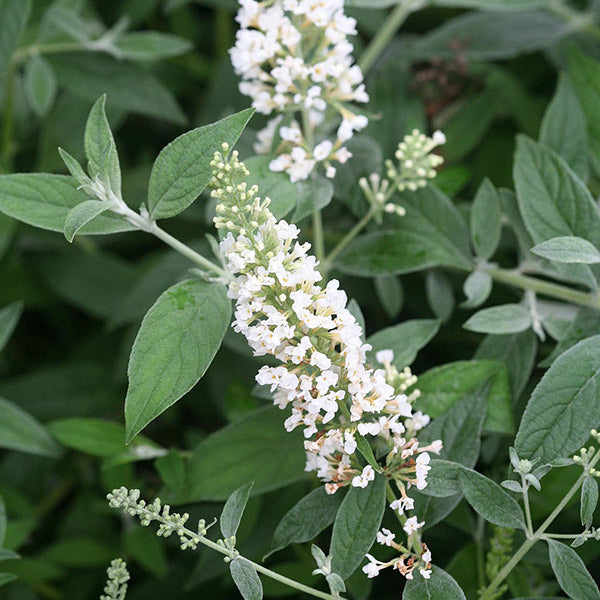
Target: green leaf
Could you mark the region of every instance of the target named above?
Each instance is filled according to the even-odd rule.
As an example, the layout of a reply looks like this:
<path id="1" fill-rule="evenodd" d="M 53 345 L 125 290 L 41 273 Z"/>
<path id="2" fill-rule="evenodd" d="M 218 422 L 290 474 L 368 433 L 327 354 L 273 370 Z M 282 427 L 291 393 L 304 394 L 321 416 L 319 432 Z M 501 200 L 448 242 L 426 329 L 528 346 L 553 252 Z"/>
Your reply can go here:
<path id="1" fill-rule="evenodd" d="M 8 449 L 37 455 L 55 457 L 60 454 L 60 448 L 45 428 L 29 414 L 16 405 L 0 397 L 0 447 Z"/>
<path id="2" fill-rule="evenodd" d="M 425 346 L 438 332 L 440 325 L 440 321 L 436 319 L 418 319 L 406 321 L 398 325 L 386 328 L 370 336 L 367 341 L 373 348 L 370 353 L 371 359 L 375 360 L 375 353 L 380 350 L 389 349 L 394 350 L 394 357 L 393 364 L 401 369 L 412 364 L 419 350 Z"/>
<path id="3" fill-rule="evenodd" d="M 426 579 L 417 574 L 413 578 L 407 582 L 403 592 L 402 600 L 465 600 L 465 596 L 462 590 L 453 577 L 437 566 L 433 566 L 430 578 Z"/>
<path id="4" fill-rule="evenodd" d="M 164 455 L 164 451 L 143 435 L 136 439 L 134 444 L 129 447 L 125 446 L 125 429 L 122 424 L 93 418 L 64 418 L 49 423 L 48 428 L 55 438 L 63 445 L 89 455 L 101 457 L 113 457 L 123 454 L 128 454 L 133 457 L 146 458 L 152 458 L 156 456 L 156 451 Z"/>
<path id="5" fill-rule="evenodd" d="M 485 302 L 492 290 L 492 277 L 485 271 L 479 270 L 475 270 L 467 277 L 462 288 L 467 299 L 460 305 L 464 308 L 475 308 Z"/>
<path id="6" fill-rule="evenodd" d="M 332 181 L 320 175 L 317 175 L 305 181 L 301 181 L 296 184 L 298 188 L 298 194 L 296 209 L 291 220 L 297 222 L 311 215 L 316 210 L 321 210 L 327 206 L 332 200 L 334 190 Z M 260 186 L 259 187 L 261 195 L 265 195 Z"/>
<path id="7" fill-rule="evenodd" d="M 63 161 L 69 172 L 75 179 L 80 185 L 89 183 L 90 179 L 85 172 L 77 160 L 67 152 L 63 148 L 59 147 L 58 150 L 60 156 Z"/>
<path id="8" fill-rule="evenodd" d="M 584 480 L 581 490 L 581 500 L 580 513 L 582 525 L 587 528 L 591 526 L 593 519 L 594 512 L 598 503 L 599 493 L 598 484 L 596 480 L 593 476 L 587 476 Z"/>
<path id="9" fill-rule="evenodd" d="M 473 392 L 469 392 L 461 399 L 453 404 L 452 408 L 436 418 L 420 435 L 420 446 L 425 446 L 437 439 L 441 439 L 444 444 L 438 458 L 459 463 L 470 468 L 474 467 L 479 456 L 482 431 L 487 411 L 487 403 L 491 388 L 491 382 L 488 380 L 477 387 Z"/>
<path id="10" fill-rule="evenodd" d="M 177 495 L 182 492 L 185 484 L 185 462 L 178 450 L 171 450 L 166 454 L 156 459 L 154 465 L 160 476 L 164 484 L 172 494 Z"/>
<path id="11" fill-rule="evenodd" d="M 88 171 L 93 180 L 97 174 L 101 180 L 118 198 L 121 194 L 121 174 L 118 154 L 115 142 L 105 113 L 106 94 L 103 94 L 93 105 L 88 117 L 85 129 L 84 141 L 85 151 L 89 167 Z"/>
<path id="12" fill-rule="evenodd" d="M 160 296 L 143 320 L 131 353 L 128 370 L 129 386 L 125 403 L 125 417 L 128 443 L 150 422 L 178 400 L 192 388 L 207 370 L 221 344 L 231 318 L 231 306 L 223 286 L 196 280 L 187 280 L 171 287 Z"/>
<path id="13" fill-rule="evenodd" d="M 357 444 L 357 448 L 359 452 L 366 461 L 370 465 L 377 471 L 381 470 L 379 465 L 376 460 L 371 446 L 364 436 L 357 432 L 355 435 L 355 439 Z"/>
<path id="14" fill-rule="evenodd" d="M 569 49 L 568 74 L 586 119 L 589 145 L 591 152 L 592 163 L 596 174 L 600 174 L 600 115 L 597 109 L 600 102 L 600 62 L 573 46 Z"/>
<path id="15" fill-rule="evenodd" d="M 547 541 L 549 549 L 549 556 L 551 565 L 558 582 L 563 591 L 573 600 L 598 600 L 600 597 L 600 590 L 581 559 L 573 549 L 560 542 L 549 539 Z"/>
<path id="16" fill-rule="evenodd" d="M 374 278 L 375 290 L 378 298 L 387 316 L 391 319 L 396 318 L 401 311 L 404 299 L 403 289 L 399 278 L 392 276 L 383 276 Z"/>
<path id="17" fill-rule="evenodd" d="M 323 485 L 322 485 L 305 496 L 287 512 L 275 529 L 269 555 L 293 543 L 303 543 L 313 540 L 316 536 L 333 523 L 343 498 L 343 493 L 327 494 Z"/>
<path id="18" fill-rule="evenodd" d="M 148 193 L 148 208 L 153 219 L 168 218 L 181 212 L 191 205 L 204 189 L 210 180 L 212 170 L 210 163 L 215 152 L 220 150 L 222 143 L 228 143 L 231 147 L 235 144 L 253 113 L 254 109 L 247 109 L 215 123 L 194 129 L 181 135 L 164 148 L 155 160 L 150 177 Z"/>
<path id="19" fill-rule="evenodd" d="M 524 515 L 517 501 L 495 482 L 476 472 L 464 469 L 458 473 L 459 481 L 465 497 L 474 510 L 489 522 L 499 526 L 519 529 L 525 527 Z"/>
<path id="20" fill-rule="evenodd" d="M 580 103 L 566 74 L 561 74 L 555 94 L 545 113 L 541 126 L 539 140 L 544 144 L 562 156 L 577 175 L 584 181 L 588 180 L 590 169 L 588 139 L 586 120 Z"/>
<path id="21" fill-rule="evenodd" d="M 529 312 L 524 306 L 516 304 L 507 304 L 483 309 L 477 312 L 464 323 L 463 327 L 468 330 L 481 333 L 504 334 L 517 333 L 525 330 L 529 328 L 531 324 L 531 317 Z"/>
<path id="22" fill-rule="evenodd" d="M 249 561 L 242 557 L 238 557 L 230 562 L 230 571 L 235 584 L 244 600 L 262 600 L 263 594 L 262 584 L 254 566 Z"/>
<path id="23" fill-rule="evenodd" d="M 515 442 L 515 448 L 519 457 L 529 459 L 539 458 L 541 464 L 551 462 L 557 458 L 569 457 L 585 443 L 591 431 L 600 422 L 600 336 L 594 336 L 578 343 L 558 357 L 535 388 L 527 404 Z"/>
<path id="24" fill-rule="evenodd" d="M 392 232 L 380 231 L 364 234 L 356 238 L 341 254 L 336 262 L 336 267 L 346 273 L 361 276 L 389 275 L 416 271 L 435 266 L 447 266 L 470 270 L 468 230 L 460 214 L 448 198 L 433 186 L 429 186 L 416 192 L 403 193 L 402 202 L 407 211 L 406 215 L 398 220 L 398 229 Z"/>
<path id="25" fill-rule="evenodd" d="M 350 488 L 341 505 L 334 523 L 329 554 L 332 558 L 332 571 L 338 574 L 345 580 L 352 574 L 362 561 L 374 542 L 381 523 L 385 506 L 385 478 L 377 475 L 374 480 L 365 488 L 354 487 Z"/>
<path id="26" fill-rule="evenodd" d="M 26 96 L 30 106 L 39 117 L 45 116 L 49 111 L 54 101 L 57 91 L 57 80 L 54 70 L 47 60 L 38 55 L 33 55 L 27 62 L 25 66 L 24 83 Z"/>
<path id="27" fill-rule="evenodd" d="M 176 56 L 187 53 L 193 46 L 190 41 L 175 35 L 154 31 L 140 31 L 138 32 L 132 32 L 122 35 L 113 43 L 115 48 L 117 48 L 119 57 L 124 59 L 146 61 L 159 60 Z"/>
<path id="28" fill-rule="evenodd" d="M 94 102 L 103 94 L 107 94 L 107 108 L 116 108 L 179 124 L 186 123 L 186 117 L 173 94 L 151 71 L 100 53 L 86 53 L 65 53 L 53 56 L 50 61 L 56 71 L 61 85 L 76 96 Z"/>
<path id="29" fill-rule="evenodd" d="M 513 400 L 515 401 L 519 398 L 529 379 L 535 359 L 537 347 L 537 338 L 533 331 L 528 330 L 517 334 L 495 335 L 488 335 L 482 342 L 474 355 L 474 359 L 490 359 L 502 361 L 507 368 Z"/>
<path id="30" fill-rule="evenodd" d="M 96 317 L 108 320 L 120 308 L 123 296 L 134 282 L 135 271 L 133 266 L 122 259 L 97 249 L 92 253 L 78 249 L 69 250 L 64 249 L 59 252 L 50 252 L 38 253 L 31 257 L 30 264 L 37 278 L 42 282 L 60 298 Z"/>
<path id="31" fill-rule="evenodd" d="M 576 236 L 587 240 L 597 247 L 600 247 L 600 214 L 591 194 L 585 185 L 570 168 L 562 158 L 549 149 L 523 136 L 518 136 L 514 167 L 514 176 L 520 211 L 528 231 L 536 244 L 554 238 L 564 236 Z M 595 282 L 594 272 L 587 265 L 572 265 L 560 268 L 556 265 L 558 272 L 572 278 L 576 281 L 594 286 Z"/>
<path id="32" fill-rule="evenodd" d="M 440 319 L 445 322 L 450 318 L 455 305 L 454 293 L 450 282 L 448 278 L 444 273 L 435 270 L 427 271 L 426 278 L 426 286 L 425 286 L 428 303 L 434 314 Z"/>
<path id="33" fill-rule="evenodd" d="M 239 488 L 227 499 L 220 517 L 220 527 L 224 538 L 230 538 L 236 534 L 253 485 L 253 481 Z"/>
<path id="34" fill-rule="evenodd" d="M 72 177 L 37 173 L 0 175 L 0 211 L 20 221 L 40 228 L 63 233 L 66 216 L 73 207 L 89 199 L 85 193 L 77 189 L 77 183 Z M 79 234 L 106 234 L 132 230 L 133 226 L 117 215 L 109 214 L 100 216 L 82 228 Z"/>
<path id="35" fill-rule="evenodd" d="M 277 219 L 281 219 L 297 206 L 296 205 L 301 194 L 309 193 L 306 189 L 307 182 L 293 184 L 286 173 L 274 172 L 269 169 L 270 157 L 261 155 L 248 158 L 244 162 L 250 173 L 247 179 L 248 185 L 257 185 L 259 189 L 259 193 L 261 197 L 268 197 L 272 200 L 269 208 Z"/>
<path id="36" fill-rule="evenodd" d="M 478 11 L 465 13 L 446 21 L 436 29 L 420 37 L 410 50 L 411 61 L 435 58 L 442 59 L 446 58 L 451 59 L 453 55 L 452 42 L 461 42 L 463 55 L 471 60 L 482 61 L 508 58 L 551 46 L 570 33 L 570 27 L 561 20 L 548 13 L 537 11 L 512 13 L 508 12 L 499 12 Z"/>
<path id="37" fill-rule="evenodd" d="M 486 178 L 479 187 L 474 199 L 471 211 L 471 237 L 477 256 L 487 261 L 494 253 L 500 240 L 502 226 L 501 222 L 500 205 L 498 192 L 490 180 Z"/>
<path id="38" fill-rule="evenodd" d="M 418 387 L 421 391 L 421 396 L 416 403 L 416 408 L 425 412 L 435 418 L 452 409 L 456 402 L 465 397 L 465 395 L 476 391 L 478 387 L 488 381 L 492 382 L 488 398 L 487 416 L 483 426 L 486 431 L 507 434 L 513 434 L 514 428 L 511 397 L 506 367 L 500 361 L 486 360 L 472 360 L 470 361 L 457 361 L 431 369 L 419 376 Z"/>
<path id="39" fill-rule="evenodd" d="M 187 478 L 189 486 L 185 501 L 195 502 L 206 500 L 222 501 L 228 498 L 231 493 L 250 479 L 254 481 L 253 493 L 259 494 L 279 488 L 304 477 L 305 455 L 302 443 L 303 435 L 298 429 L 291 433 L 286 432 L 283 423 L 287 416 L 277 408 L 269 406 L 258 410 L 207 437 L 196 447 L 190 460 Z"/>
<path id="40" fill-rule="evenodd" d="M 579 237 L 571 236 L 563 236 L 550 239 L 540 243 L 533 247 L 531 251 L 535 254 L 552 261 L 562 263 L 574 263 L 593 264 L 600 263 L 600 251 L 593 244 L 586 240 Z"/>
<path id="41" fill-rule="evenodd" d="M 462 496 L 462 491 L 458 477 L 459 472 L 465 468 L 462 464 L 437 458 L 433 458 L 430 462 L 431 469 L 427 478 L 427 486 L 418 493 L 424 496 L 431 496 L 435 498 L 449 498 L 458 495 Z M 415 511 L 421 516 L 419 510 Z"/>
<path id="42" fill-rule="evenodd" d="M 15 302 L 5 307 L 0 310 L 0 352 L 3 350 L 15 329 L 23 311 L 23 302 Z"/>
<path id="43" fill-rule="evenodd" d="M 557 357 L 580 341 L 594 335 L 600 334 L 600 312 L 595 309 L 587 308 L 581 308 L 564 336 L 557 344 L 552 352 L 545 360 L 539 364 L 543 367 L 549 367 Z"/>
<path id="44" fill-rule="evenodd" d="M 84 226 L 95 218 L 109 209 L 110 205 L 106 202 L 95 200 L 87 200 L 76 206 L 69 211 L 66 217 L 64 227 L 64 234 L 66 239 L 71 243 L 74 237 Z"/>
<path id="45" fill-rule="evenodd" d="M 17 574 L 7 573 L 0 573 L 0 587 L 9 583 L 17 578 Z"/>
<path id="46" fill-rule="evenodd" d="M 14 51 L 18 46 L 22 33 L 29 18 L 31 11 L 32 4 L 31 0 L 2 0 L 0 6 L 0 103 L 4 95 L 4 82 L 8 69 L 8 65 Z"/>

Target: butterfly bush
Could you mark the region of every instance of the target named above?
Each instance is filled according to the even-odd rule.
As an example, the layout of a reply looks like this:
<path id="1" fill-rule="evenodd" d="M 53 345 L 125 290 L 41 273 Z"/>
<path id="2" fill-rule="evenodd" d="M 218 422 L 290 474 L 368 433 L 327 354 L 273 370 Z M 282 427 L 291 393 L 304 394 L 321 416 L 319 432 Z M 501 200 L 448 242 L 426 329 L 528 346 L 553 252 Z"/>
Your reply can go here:
<path id="1" fill-rule="evenodd" d="M 413 486 L 420 490 L 426 486 L 431 452 L 440 453 L 440 440 L 423 447 L 418 444 L 417 433 L 429 423 L 429 417 L 412 407 L 420 392 L 414 389 L 416 378 L 407 367 L 400 372 L 392 365 L 393 351 L 387 350 L 375 354 L 381 368 L 370 367 L 367 356 L 372 347 L 363 341 L 362 328 L 347 308 L 347 297 L 335 279 L 322 286 L 317 260 L 309 252 L 311 244 L 298 242 L 300 231 L 295 225 L 276 219 L 269 209 L 270 199 L 258 197 L 258 186 L 249 187 L 244 179 L 250 174 L 235 152 L 228 156 L 229 147 L 224 143 L 222 153 L 216 152 L 213 161 L 212 196 L 217 199 L 215 226 L 225 232 L 220 247 L 224 263 L 233 276 L 227 293 L 235 302 L 234 330 L 245 336 L 256 356 L 272 355 L 281 363 L 277 366 L 262 366 L 256 376 L 256 382 L 271 389 L 275 405 L 282 409 L 292 408 L 285 422 L 286 431 L 303 428 L 307 471 L 315 471 L 330 495 L 345 486 L 366 488 L 376 475 L 375 466 L 396 484 L 401 496 L 390 505 L 400 515 L 408 541 L 406 546 L 397 545 L 384 529 L 379 539 L 403 552 L 402 557 L 388 564 L 372 560 L 363 570 L 372 577 L 382 568 L 392 565 L 409 578 L 418 564 L 424 577 L 429 577 L 430 556 L 425 546 L 420 545 L 418 531 L 425 523 L 405 514 L 413 508 L 413 500 L 406 492 Z M 368 439 L 378 455 L 384 458 L 382 468 L 375 464 L 362 465 L 357 452 L 358 444 Z"/>
<path id="2" fill-rule="evenodd" d="M 318 163 L 324 163 L 327 176 L 332 177 L 336 174 L 332 162 L 344 163 L 352 155 L 343 144 L 369 123 L 367 117 L 357 112 L 351 103 L 364 103 L 369 101 L 360 67 L 353 64 L 353 45 L 346 37 L 357 33 L 355 19 L 345 16 L 343 10 L 343 0 L 240 0 L 240 8 L 236 18 L 242 28 L 237 32 L 235 46 L 229 50 L 235 72 L 242 77 L 239 88 L 242 93 L 252 98 L 252 104 L 258 112 L 267 115 L 278 113 L 259 134 L 255 150 L 259 153 L 270 153 L 276 133 L 281 138 L 276 157 L 270 164 L 271 171 L 286 171 L 293 182 L 306 179 Z M 329 124 L 334 118 L 338 122 L 336 139 L 313 139 L 313 131 L 321 124 Z M 293 119 L 299 113 L 303 113 L 303 124 Z"/>

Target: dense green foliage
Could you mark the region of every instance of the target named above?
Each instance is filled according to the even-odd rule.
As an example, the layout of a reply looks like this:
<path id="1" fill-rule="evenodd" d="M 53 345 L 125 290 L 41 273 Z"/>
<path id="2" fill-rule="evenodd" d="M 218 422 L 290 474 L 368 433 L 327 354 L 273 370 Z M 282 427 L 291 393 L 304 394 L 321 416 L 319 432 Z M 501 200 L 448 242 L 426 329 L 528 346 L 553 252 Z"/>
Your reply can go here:
<path id="1" fill-rule="evenodd" d="M 600 549 L 594 516 L 599 494 L 593 457 L 579 450 L 598 441 L 589 431 L 600 428 L 600 3 L 533 0 L 432 0 L 406 10 L 400 32 L 384 32 L 408 0 L 350 0 L 345 10 L 359 21 L 354 54 L 365 73 L 369 126 L 346 143 L 354 156 L 329 180 L 319 172 L 294 184 L 253 151 L 256 133 L 267 122 L 241 94 L 226 51 L 234 45 L 236 1 L 228 0 L 0 0 L 0 597 L 10 600 L 97 598 L 106 584 L 106 568 L 116 556 L 126 560 L 131 577 L 126 598 L 234 598 L 239 591 L 247 600 L 308 596 L 265 573 L 267 569 L 320 591 L 323 598 L 431 600 L 570 597 L 579 600 L 599 599 Z M 304 472 L 303 433 L 283 429 L 287 414 L 274 407 L 268 388 L 256 385 L 254 375 L 271 357 L 253 356 L 243 337 L 229 328 L 232 308 L 216 258 L 215 201 L 209 196 L 213 154 L 224 142 L 237 149 L 275 217 L 296 223 L 321 257 L 324 277 L 337 277 L 373 351 L 394 350 L 393 366 L 418 375 L 416 407 L 433 418 L 418 438 L 422 446 L 441 438 L 444 449 L 432 460 L 428 486 L 413 497 L 434 562 L 431 579 L 406 580 L 394 569 L 368 580 L 360 570 L 380 528 L 397 529 L 379 450 L 357 434 L 359 461 L 380 471 L 370 485 L 326 494 L 313 473 Z M 404 216 L 367 204 L 358 179 L 385 171 L 399 141 L 414 129 L 444 131 L 447 142 L 435 151 L 445 158 L 432 184 L 395 194 Z M 105 495 L 123 486 L 191 513 L 188 525 L 137 504 L 139 496 L 113 496 L 110 509 Z M 165 541 L 137 523 L 134 515 L 176 534 Z M 113 592 L 127 582 L 121 563 L 112 563 Z M 131 210 L 144 209 L 131 218 L 119 211 L 120 194 Z M 392 560 L 390 548 L 372 550 L 381 560 Z"/>

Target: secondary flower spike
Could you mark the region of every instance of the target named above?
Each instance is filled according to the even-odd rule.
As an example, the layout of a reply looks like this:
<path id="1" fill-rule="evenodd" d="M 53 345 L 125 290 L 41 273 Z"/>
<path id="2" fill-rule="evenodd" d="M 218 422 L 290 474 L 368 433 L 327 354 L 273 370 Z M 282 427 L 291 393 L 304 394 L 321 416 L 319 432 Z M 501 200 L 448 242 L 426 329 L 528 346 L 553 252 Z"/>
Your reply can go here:
<path id="1" fill-rule="evenodd" d="M 353 46 L 346 37 L 356 34 L 356 20 L 344 15 L 343 0 L 240 0 L 240 8 L 236 18 L 242 28 L 237 32 L 235 46 L 229 51 L 235 72 L 241 76 L 240 91 L 251 98 L 257 111 L 266 115 L 278 113 L 259 134 L 255 152 L 269 153 L 277 134 L 281 142 L 276 150 L 278 155 L 270 164 L 271 170 L 287 172 L 292 181 L 305 180 L 319 162 L 324 162 L 327 176 L 335 176 L 334 160 L 343 164 L 351 155 L 343 144 L 368 124 L 368 118 L 357 112 L 352 103 L 368 102 L 361 69 L 353 63 Z M 336 115 L 336 139 L 314 139 L 319 126 Z M 300 112 L 303 117 L 299 122 L 294 119 Z M 288 114 L 292 117 L 284 120 L 282 114 Z"/>
<path id="2" fill-rule="evenodd" d="M 391 364 L 393 351 L 378 354 L 384 368 L 372 368 L 367 361 L 367 352 L 372 348 L 362 340 L 363 330 L 346 307 L 347 297 L 334 278 L 322 287 L 316 259 L 309 254 L 310 244 L 298 242 L 299 229 L 283 220 L 277 221 L 269 209 L 269 198 L 261 199 L 256 186 L 249 187 L 244 180 L 249 174 L 235 151 L 229 156 L 229 147 L 223 144 L 223 153 L 217 152 L 213 160 L 212 196 L 217 200 L 215 226 L 226 231 L 220 246 L 225 266 L 234 276 L 227 293 L 236 303 L 233 328 L 244 335 L 257 356 L 271 354 L 282 363 L 277 367 L 263 366 L 255 377 L 258 383 L 270 388 L 276 405 L 283 410 L 291 405 L 291 413 L 285 422 L 286 430 L 303 427 L 307 456 L 306 471 L 316 471 L 328 493 L 334 493 L 342 486 L 367 487 L 375 478 L 375 468 L 362 463 L 357 452 L 357 436 L 363 436 L 376 444 L 385 464 L 378 469 L 395 482 L 403 498 L 410 487 L 425 488 L 429 468 L 429 452 L 439 452 L 442 444 L 438 441 L 421 448 L 415 434 L 429 422 L 429 417 L 413 409 L 413 403 L 419 395 L 418 390 L 409 391 L 417 381 L 408 368 L 400 372 Z M 423 523 L 411 517 L 416 525 L 406 531 L 409 547 L 416 545 L 418 552 L 406 550 L 413 565 L 421 564 L 416 531 Z M 413 505 L 407 501 L 404 505 L 407 511 Z"/>

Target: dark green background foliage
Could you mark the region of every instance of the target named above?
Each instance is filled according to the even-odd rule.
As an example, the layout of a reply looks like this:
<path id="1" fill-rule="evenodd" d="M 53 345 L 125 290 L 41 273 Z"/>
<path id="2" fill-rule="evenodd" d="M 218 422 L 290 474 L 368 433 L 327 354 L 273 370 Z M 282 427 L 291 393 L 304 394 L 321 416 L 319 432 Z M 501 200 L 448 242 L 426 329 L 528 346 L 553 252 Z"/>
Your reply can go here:
<path id="1" fill-rule="evenodd" d="M 182 505 L 196 518 L 213 519 L 233 490 L 253 479 L 254 485 L 237 537 L 243 555 L 258 561 L 273 547 L 287 546 L 268 557 L 268 566 L 312 586 L 316 581 L 307 537 L 273 533 L 284 515 L 317 484 L 303 472 L 302 436 L 283 431 L 283 414 L 251 391 L 261 361 L 252 357 L 243 340 L 230 331 L 202 380 L 126 447 L 123 423 L 129 351 L 145 314 L 167 287 L 190 278 L 188 261 L 147 234 L 122 232 L 109 236 L 77 237 L 71 246 L 62 235 L 18 223 L 0 212 L 0 447 L 0 545 L 21 555 L 0 562 L 0 572 L 18 576 L 0 590 L 6 600 L 96 598 L 102 590 L 107 563 L 116 555 L 126 559 L 133 575 L 128 598 L 232 598 L 237 594 L 221 557 L 205 549 L 184 552 L 108 508 L 103 496 L 114 487 L 125 485 Z M 445 458 L 477 469 L 498 482 L 507 477 L 507 455 L 527 399 L 552 359 L 581 339 L 600 333 L 599 313 L 590 309 L 552 314 L 543 321 L 549 336 L 540 344 L 517 306 L 521 294 L 497 284 L 488 300 L 489 281 L 472 279 L 467 306 L 461 286 L 472 262 L 467 223 L 471 210 L 475 253 L 509 268 L 516 265 L 518 250 L 557 236 L 576 235 L 598 244 L 599 231 L 589 219 L 579 230 L 539 232 L 526 216 L 537 209 L 529 187 L 521 224 L 514 193 L 513 166 L 517 132 L 541 141 L 559 152 L 596 195 L 600 189 L 600 80 L 598 28 L 570 30 L 563 17 L 547 10 L 492 13 L 467 10 L 486 3 L 439 1 L 411 16 L 366 79 L 374 117 L 367 130 L 348 144 L 359 159 L 338 170 L 334 201 L 324 209 L 326 243 L 332 246 L 365 210 L 355 180 L 376 169 L 411 128 L 443 129 L 449 141 L 442 149 L 446 162 L 435 183 L 449 199 L 432 189 L 400 198 L 409 211 L 402 234 L 389 234 L 376 225 L 343 253 L 336 273 L 349 297 L 358 301 L 375 348 L 395 347 L 397 358 L 421 376 L 422 408 L 436 418 L 429 437 L 445 436 Z M 148 180 L 155 156 L 177 135 L 247 108 L 248 100 L 241 96 L 226 54 L 235 37 L 234 0 L 33 0 L 29 16 L 23 2 L 0 0 L 0 173 L 40 171 L 65 174 L 57 146 L 82 161 L 84 125 L 93 102 L 107 92 L 107 113 L 119 148 L 124 196 L 132 207 L 146 201 Z M 429 528 L 424 536 L 438 564 L 454 577 L 470 599 L 476 595 L 492 530 L 454 491 L 448 497 L 419 499 Z M 174 36 L 151 57 L 124 45 L 119 58 L 105 52 L 14 53 L 56 37 L 100 31 L 127 16 L 130 31 L 154 30 Z M 507 598 L 560 596 L 544 544 L 538 544 L 508 578 Z M 208 256 L 212 209 L 206 193 L 188 209 L 162 225 L 171 233 Z M 357 571 L 347 582 L 350 598 L 398 599 L 403 579 L 390 569 L 372 582 Z M 534 519 L 547 514 L 569 487 L 577 474 L 558 470 L 545 477 L 543 494 L 532 493 Z M 359 20 L 356 55 L 386 19 L 386 9 L 348 8 Z M 519 138 L 521 185 L 535 185 L 532 165 L 557 159 L 539 156 L 530 139 Z M 341 495 L 320 511 L 319 544 L 326 548 Z M 506 330 L 506 315 L 479 316 L 462 326 L 480 303 L 506 305 L 514 331 Z M 589 542 L 578 551 L 592 574 L 600 578 L 600 543 Z M 523 455 L 555 457 L 553 445 L 534 446 L 525 431 L 516 443 Z M 255 115 L 238 143 L 242 156 L 251 156 L 253 137 L 265 119 Z M 556 525 L 556 531 L 578 529 L 580 507 L 574 499 Z M 275 201 L 308 215 L 295 191 L 283 184 Z M 266 598 L 294 597 L 295 591 L 264 579 Z M 583 285 L 598 274 L 583 266 L 562 279 Z M 522 237 L 505 228 L 486 227 L 486 215 L 500 214 Z M 414 249 L 415 238 L 427 241 L 427 260 Z M 477 443 L 461 445 L 461 435 L 469 434 Z M 416 585 L 405 597 L 424 598 Z M 301 220 L 304 233 L 310 235 L 310 219 Z M 403 329 L 386 329 L 410 320 Z"/>

